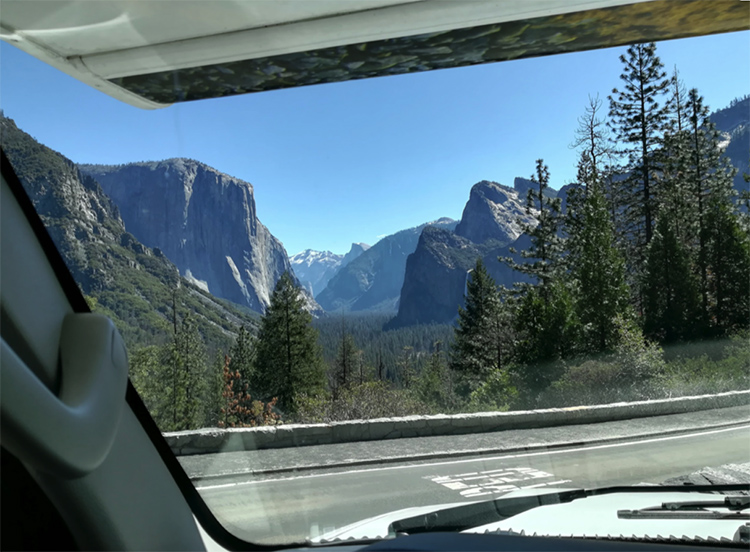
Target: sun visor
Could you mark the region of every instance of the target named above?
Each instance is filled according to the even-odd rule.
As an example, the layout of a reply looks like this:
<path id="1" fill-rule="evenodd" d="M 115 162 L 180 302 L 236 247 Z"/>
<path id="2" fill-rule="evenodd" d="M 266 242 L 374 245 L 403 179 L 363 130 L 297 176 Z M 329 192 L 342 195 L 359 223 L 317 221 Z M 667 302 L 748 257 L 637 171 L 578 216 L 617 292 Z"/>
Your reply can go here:
<path id="1" fill-rule="evenodd" d="M 138 46 L 108 51 L 99 44 L 92 53 L 57 55 L 40 42 L 40 35 L 11 28 L 2 17 L 3 37 L 26 51 L 111 95 L 139 107 L 154 108 L 174 103 L 311 85 L 448 68 L 678 38 L 750 29 L 750 2 L 738 0 L 564 1 L 446 1 L 426 0 L 397 2 L 393 0 L 353 13 L 335 13 L 316 18 Z"/>

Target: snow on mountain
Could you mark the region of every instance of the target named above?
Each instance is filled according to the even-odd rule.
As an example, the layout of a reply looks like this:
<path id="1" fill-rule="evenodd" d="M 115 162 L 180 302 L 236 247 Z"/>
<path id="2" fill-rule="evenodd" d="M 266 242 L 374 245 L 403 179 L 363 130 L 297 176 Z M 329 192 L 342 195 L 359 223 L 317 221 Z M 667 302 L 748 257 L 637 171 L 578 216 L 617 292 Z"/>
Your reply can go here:
<path id="1" fill-rule="evenodd" d="M 329 251 L 319 251 L 307 249 L 290 257 L 289 259 L 295 274 L 303 285 L 315 296 L 326 287 L 331 278 L 342 268 L 355 259 L 371 246 L 363 243 L 353 243 L 349 252 L 345 255 L 336 254 Z"/>

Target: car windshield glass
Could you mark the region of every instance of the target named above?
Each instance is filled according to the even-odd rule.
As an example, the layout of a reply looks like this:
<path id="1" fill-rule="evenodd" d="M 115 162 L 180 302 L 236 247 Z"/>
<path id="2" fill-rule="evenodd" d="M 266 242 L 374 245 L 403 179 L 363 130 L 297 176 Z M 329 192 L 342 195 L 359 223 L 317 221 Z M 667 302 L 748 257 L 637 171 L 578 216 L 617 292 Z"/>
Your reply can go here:
<path id="1" fill-rule="evenodd" d="M 128 345 L 132 383 L 202 498 L 227 531 L 254 544 L 394 537 L 401 519 L 427 530 L 434 511 L 505 497 L 541 508 L 520 508 L 514 517 L 460 519 L 460 531 L 487 525 L 492 530 L 586 537 L 607 532 L 645 537 L 670 534 L 732 539 L 748 512 L 727 510 L 723 497 L 614 493 L 577 500 L 554 500 L 580 489 L 616 486 L 750 484 L 750 285 L 750 81 L 750 32 L 744 31 L 365 79 L 369 63 L 385 76 L 390 63 L 439 69 L 440 41 L 430 37 L 428 53 L 349 48 L 329 71 L 351 71 L 354 80 L 313 85 L 317 76 L 299 77 L 300 68 L 264 61 L 256 80 L 242 63 L 184 72 L 213 84 L 194 97 L 215 96 L 217 88 L 273 81 L 264 92 L 186 102 L 152 111 L 126 106 L 3 42 L 1 144 L 92 310 L 112 318 Z M 118 81 L 166 102 L 183 99 L 156 74 Z M 661 504 L 700 503 L 700 515 L 662 512 Z M 565 529 L 539 510 L 571 508 Z M 543 493 L 551 498 L 517 498 Z"/>

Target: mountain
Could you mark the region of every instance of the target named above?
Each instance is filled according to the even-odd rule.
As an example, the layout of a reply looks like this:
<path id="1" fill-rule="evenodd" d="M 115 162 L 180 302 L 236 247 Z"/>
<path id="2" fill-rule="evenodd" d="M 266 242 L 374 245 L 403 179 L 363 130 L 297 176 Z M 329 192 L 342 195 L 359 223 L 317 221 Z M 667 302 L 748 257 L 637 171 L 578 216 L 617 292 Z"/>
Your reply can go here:
<path id="1" fill-rule="evenodd" d="M 0 143 L 72 274 L 96 311 L 111 316 L 128 345 L 158 344 L 168 337 L 176 305 L 178 317 L 193 316 L 210 350 L 227 350 L 239 325 L 255 326 L 257 316 L 216 298 L 180 276 L 178 270 L 161 250 L 149 248 L 128 232 L 116 204 L 106 195 L 97 181 L 83 172 L 69 159 L 39 143 L 17 127 L 13 120 L 0 116 Z"/>
<path id="2" fill-rule="evenodd" d="M 478 244 L 447 230 L 435 228 L 425 228 L 421 235 L 415 252 L 408 257 L 397 315 L 383 329 L 391 329 L 419 324 L 450 323 L 457 317 L 459 305 L 463 305 L 465 289 L 469 272 L 475 265 L 477 258 L 481 258 L 498 285 L 512 286 L 515 282 L 528 281 L 527 277 L 508 268 L 505 264 L 498 261 L 498 257 L 512 257 L 518 262 L 522 261 L 519 253 L 511 253 L 509 246 L 495 240 L 491 240 Z M 531 245 L 528 236 L 524 234 L 512 245 L 520 251 Z"/>
<path id="3" fill-rule="evenodd" d="M 491 181 L 481 181 L 473 186 L 461 219 L 454 232 L 428 227 L 422 232 L 414 253 L 408 257 L 397 315 L 386 327 L 393 328 L 417 324 L 450 322 L 457 316 L 458 306 L 462 305 L 468 273 L 475 265 L 477 258 L 481 257 L 497 284 L 511 287 L 513 283 L 528 280 L 525 276 L 512 270 L 505 264 L 498 261 L 498 257 L 512 257 L 521 262 L 520 253 L 511 253 L 510 246 L 520 251 L 526 249 L 530 243 L 527 235 L 523 234 L 519 218 L 526 224 L 535 224 L 534 217 L 525 213 L 524 201 L 516 190 Z"/>
<path id="4" fill-rule="evenodd" d="M 538 183 L 532 180 L 520 177 L 516 177 L 514 180 L 514 185 L 513 187 L 521 201 L 525 204 L 529 189 L 533 189 L 538 190 Z M 558 196 L 558 191 L 548 186 L 543 192 L 546 197 L 554 198 Z"/>
<path id="5" fill-rule="evenodd" d="M 347 265 L 371 246 L 363 243 L 353 243 L 349 252 L 345 255 L 334 254 L 329 251 L 324 252 L 307 249 L 290 257 L 290 262 L 296 275 L 304 287 L 315 296 L 322 291 L 330 280 L 340 268 Z"/>
<path id="6" fill-rule="evenodd" d="M 456 227 L 455 233 L 475 243 L 483 243 L 489 240 L 494 240 L 506 245 L 516 240 L 523 233 L 522 224 L 531 224 L 535 221 L 534 217 L 526 214 L 524 198 L 515 190 L 494 182 L 482 181 L 472 186 L 469 199 L 464 209 L 461 220 Z"/>
<path id="7" fill-rule="evenodd" d="M 360 242 L 352 243 L 350 250 L 343 258 L 341 262 L 340 268 L 345 267 L 364 252 L 370 249 L 370 245 Z"/>
<path id="8" fill-rule="evenodd" d="M 382 239 L 347 265 L 340 269 L 316 299 L 323 309 L 329 312 L 344 311 L 395 311 L 398 305 L 398 301 L 403 283 L 407 257 L 415 250 L 422 230 L 428 226 L 452 230 L 457 222 L 447 218 L 442 218 L 436 221 L 398 232 Z"/>
<path id="9" fill-rule="evenodd" d="M 750 174 L 750 95 L 743 98 L 732 101 L 728 107 L 715 112 L 710 115 L 711 120 L 722 134 L 726 143 L 725 153 L 738 172 L 734 179 L 735 190 L 748 190 L 748 183 L 744 181 L 743 174 Z"/>
<path id="10" fill-rule="evenodd" d="M 181 275 L 211 294 L 248 307 L 261 314 L 268 305 L 275 283 L 282 274 L 292 268 L 282 243 L 258 220 L 252 185 L 192 159 L 175 158 L 163 161 L 135 163 L 117 166 L 81 165 L 81 170 L 98 181 L 118 207 L 127 228 L 140 241 L 150 247 L 158 247 L 177 266 Z"/>

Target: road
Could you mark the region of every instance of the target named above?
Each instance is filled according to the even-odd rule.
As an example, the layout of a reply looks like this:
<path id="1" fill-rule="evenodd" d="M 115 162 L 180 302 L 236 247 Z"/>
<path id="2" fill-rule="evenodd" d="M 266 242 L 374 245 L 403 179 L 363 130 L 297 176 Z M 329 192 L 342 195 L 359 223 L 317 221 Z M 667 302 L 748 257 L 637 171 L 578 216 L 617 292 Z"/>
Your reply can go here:
<path id="1" fill-rule="evenodd" d="M 253 542 L 270 543 L 297 541 L 373 516 L 406 507 L 488 499 L 522 487 L 553 486 L 594 488 L 603 486 L 656 483 L 693 472 L 705 467 L 750 462 L 750 424 L 737 427 L 707 430 L 689 434 L 648 438 L 625 442 L 543 451 L 395 464 L 365 466 L 360 468 L 325 469 L 280 475 L 247 475 L 226 480 L 198 482 L 200 493 L 222 523 L 239 537 Z"/>

